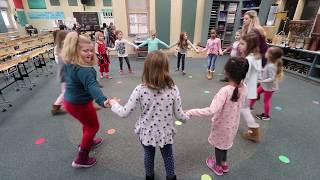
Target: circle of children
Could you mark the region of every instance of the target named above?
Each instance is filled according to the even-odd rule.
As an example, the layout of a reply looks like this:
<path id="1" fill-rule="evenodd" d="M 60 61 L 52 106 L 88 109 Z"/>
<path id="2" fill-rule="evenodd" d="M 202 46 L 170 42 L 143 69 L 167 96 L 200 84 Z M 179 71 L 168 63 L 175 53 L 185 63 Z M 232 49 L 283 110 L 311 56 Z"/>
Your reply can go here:
<path id="1" fill-rule="evenodd" d="M 242 114 L 247 123 L 248 131 L 244 133 L 244 138 L 256 142 L 260 142 L 260 127 L 251 113 L 251 110 L 260 94 L 264 93 L 264 113 L 255 116 L 259 120 L 270 120 L 271 98 L 274 92 L 278 90 L 278 83 L 283 77 L 281 56 L 284 54 L 280 48 L 272 47 L 268 49 L 263 28 L 261 28 L 256 11 L 249 11 L 244 14 L 244 20 L 242 30 L 237 32 L 235 38 L 236 40 L 231 47 L 223 51 L 221 49 L 221 42 L 215 30 L 211 30 L 211 38 L 207 40 L 206 47 L 201 51 L 207 51 L 208 58 L 207 77 L 210 81 L 213 77 L 217 56 L 231 50 L 231 56 L 224 68 L 225 76 L 228 84 L 220 89 L 208 107 L 201 109 L 193 109 L 185 111 L 182 108 L 179 90 L 170 76 L 169 69 L 169 61 L 167 55 L 158 50 L 158 44 L 162 44 L 168 48 L 178 45 L 179 49 L 177 64 L 177 71 L 179 71 L 181 62 L 181 70 L 184 75 L 185 55 L 190 44 L 197 53 L 198 51 L 187 38 L 187 33 L 181 33 L 179 41 L 170 46 L 156 38 L 156 32 L 152 33 L 152 37 L 138 46 L 125 40 L 121 31 L 116 31 L 117 38 L 114 49 L 105 46 L 103 33 L 97 32 L 95 44 L 87 37 L 76 32 L 60 31 L 56 34 L 55 40 L 56 44 L 55 51 L 61 85 L 61 93 L 53 105 L 52 113 L 54 114 L 62 111 L 61 106 L 73 117 L 83 125 L 83 134 L 76 158 L 72 163 L 72 167 L 90 167 L 96 164 L 96 158 L 89 156 L 90 150 L 100 145 L 104 140 L 95 136 L 99 129 L 99 124 L 96 110 L 93 104 L 93 100 L 102 107 L 110 107 L 113 112 L 124 118 L 129 116 L 137 107 L 142 110 L 135 127 L 135 132 L 138 136 L 144 150 L 144 163 L 146 179 L 154 179 L 154 163 L 155 149 L 159 146 L 163 157 L 167 179 L 176 179 L 173 152 L 172 148 L 176 131 L 174 127 L 174 117 L 182 122 L 186 122 L 194 116 L 200 117 L 205 116 L 211 117 L 212 126 L 208 141 L 213 147 L 215 153 L 207 158 L 206 164 L 215 174 L 220 176 L 229 171 L 229 165 L 227 161 L 227 151 L 231 148 L 239 126 L 240 116 Z M 147 44 L 149 53 L 144 62 L 142 81 L 133 91 L 128 101 L 124 106 L 120 105 L 118 98 L 107 98 L 100 89 L 96 76 L 95 65 L 99 63 L 101 78 L 105 72 L 107 78 L 112 78 L 108 75 L 110 62 L 107 55 L 107 51 L 117 50 L 120 64 L 119 74 L 123 74 L 123 58 L 129 68 L 129 73 L 133 73 L 126 49 L 126 43 L 138 49 Z"/>

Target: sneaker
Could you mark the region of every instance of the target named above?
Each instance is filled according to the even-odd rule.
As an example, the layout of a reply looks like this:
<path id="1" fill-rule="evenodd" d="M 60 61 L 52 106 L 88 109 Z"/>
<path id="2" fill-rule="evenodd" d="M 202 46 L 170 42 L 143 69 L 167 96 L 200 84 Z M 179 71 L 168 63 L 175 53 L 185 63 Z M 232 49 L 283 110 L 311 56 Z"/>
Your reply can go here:
<path id="1" fill-rule="evenodd" d="M 124 74 L 123 70 L 119 70 L 119 74 L 121 75 L 125 75 Z"/>
<path id="2" fill-rule="evenodd" d="M 178 72 L 179 70 L 179 68 L 178 68 L 174 71 Z"/>
<path id="3" fill-rule="evenodd" d="M 259 115 L 256 115 L 255 117 L 260 120 L 269 121 L 270 120 L 270 116 L 268 116 L 263 113 Z"/>
<path id="4" fill-rule="evenodd" d="M 223 175 L 223 171 L 222 166 L 220 166 L 216 165 L 216 164 L 215 160 L 211 157 L 208 157 L 206 161 L 207 166 L 213 171 L 216 175 L 221 176 Z"/>
<path id="5" fill-rule="evenodd" d="M 104 139 L 100 137 L 96 138 L 93 140 L 92 146 L 91 144 L 91 149 L 97 148 L 97 147 L 101 145 Z"/>
<path id="6" fill-rule="evenodd" d="M 230 172 L 229 171 L 229 166 L 227 162 L 222 162 L 222 168 L 224 173 Z"/>
<path id="7" fill-rule="evenodd" d="M 106 75 L 106 79 L 112 79 L 112 77 L 108 75 Z"/>
<path id="8" fill-rule="evenodd" d="M 95 165 L 97 161 L 96 158 L 92 157 L 89 157 L 87 161 L 85 162 L 81 162 L 73 161 L 72 163 L 72 167 L 77 168 L 87 168 L 91 167 Z"/>
<path id="9" fill-rule="evenodd" d="M 182 71 L 182 75 L 186 75 L 185 71 Z"/>
<path id="10" fill-rule="evenodd" d="M 129 74 L 134 74 L 134 71 L 130 70 L 129 69 Z"/>

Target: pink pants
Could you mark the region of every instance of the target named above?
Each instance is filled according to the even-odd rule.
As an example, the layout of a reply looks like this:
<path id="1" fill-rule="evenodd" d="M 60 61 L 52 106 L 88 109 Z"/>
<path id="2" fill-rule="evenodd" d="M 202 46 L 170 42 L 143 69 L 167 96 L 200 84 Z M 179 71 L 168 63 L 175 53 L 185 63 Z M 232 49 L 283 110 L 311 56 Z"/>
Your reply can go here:
<path id="1" fill-rule="evenodd" d="M 65 83 L 61 83 L 61 91 L 59 95 L 54 103 L 54 105 L 63 105 L 63 99 L 65 91 Z"/>
<path id="2" fill-rule="evenodd" d="M 264 94 L 264 115 L 269 116 L 270 116 L 271 100 L 272 94 L 273 96 L 273 91 L 265 91 L 262 87 L 261 85 L 260 85 L 257 90 L 258 96 L 260 96 L 263 92 Z M 256 101 L 256 99 L 251 99 L 249 103 L 250 103 L 250 107 L 251 109 L 254 105 Z"/>

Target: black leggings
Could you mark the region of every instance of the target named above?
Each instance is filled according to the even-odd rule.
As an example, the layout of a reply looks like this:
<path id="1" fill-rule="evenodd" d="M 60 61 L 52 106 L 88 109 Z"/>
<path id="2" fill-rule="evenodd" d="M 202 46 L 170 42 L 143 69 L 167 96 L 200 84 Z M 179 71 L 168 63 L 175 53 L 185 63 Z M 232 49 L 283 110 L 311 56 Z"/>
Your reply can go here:
<path id="1" fill-rule="evenodd" d="M 215 147 L 215 151 L 216 163 L 217 165 L 221 166 L 223 160 L 224 163 L 225 162 L 227 161 L 227 150 L 223 150 L 216 148 Z"/>
<path id="2" fill-rule="evenodd" d="M 180 61 L 182 57 L 182 71 L 184 71 L 185 61 L 185 54 L 180 54 L 182 53 L 178 52 L 177 67 L 178 70 L 180 67 Z"/>
<path id="3" fill-rule="evenodd" d="M 131 70 L 130 62 L 129 61 L 128 57 L 124 57 L 119 57 L 120 67 L 121 72 L 123 69 L 123 58 L 125 59 L 127 65 L 129 70 Z"/>

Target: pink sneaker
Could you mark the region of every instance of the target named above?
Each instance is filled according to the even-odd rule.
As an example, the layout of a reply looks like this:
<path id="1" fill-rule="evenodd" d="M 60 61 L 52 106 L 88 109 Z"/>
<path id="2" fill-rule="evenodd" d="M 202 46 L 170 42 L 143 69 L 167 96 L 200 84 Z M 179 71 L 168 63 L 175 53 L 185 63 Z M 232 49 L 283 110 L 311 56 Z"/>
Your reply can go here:
<path id="1" fill-rule="evenodd" d="M 104 76 L 107 78 L 105 79 L 112 79 L 112 77 L 108 75 Z"/>
<path id="2" fill-rule="evenodd" d="M 222 168 L 224 173 L 230 172 L 229 171 L 229 166 L 227 162 L 222 162 Z"/>
<path id="3" fill-rule="evenodd" d="M 125 75 L 124 74 L 123 70 L 119 70 L 119 74 L 121 75 Z"/>
<path id="4" fill-rule="evenodd" d="M 129 69 L 129 74 L 134 74 L 134 71 L 130 70 Z"/>
<path id="5" fill-rule="evenodd" d="M 223 170 L 221 166 L 216 165 L 215 161 L 212 157 L 208 157 L 206 161 L 207 166 L 213 171 L 216 175 L 221 176 L 223 175 Z"/>

